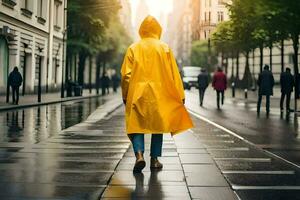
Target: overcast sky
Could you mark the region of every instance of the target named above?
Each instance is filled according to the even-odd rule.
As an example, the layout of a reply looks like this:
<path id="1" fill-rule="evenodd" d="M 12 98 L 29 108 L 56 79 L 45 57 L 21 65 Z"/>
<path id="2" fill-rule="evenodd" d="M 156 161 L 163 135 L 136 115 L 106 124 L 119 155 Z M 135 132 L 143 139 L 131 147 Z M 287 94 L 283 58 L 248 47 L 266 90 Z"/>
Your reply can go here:
<path id="1" fill-rule="evenodd" d="M 147 4 L 149 7 L 150 12 L 149 14 L 154 16 L 158 18 L 159 18 L 162 12 L 166 14 L 170 12 L 171 12 L 172 8 L 173 0 L 146 0 Z M 135 17 L 136 10 L 138 3 L 141 0 L 130 0 L 132 7 L 133 21 Z"/>

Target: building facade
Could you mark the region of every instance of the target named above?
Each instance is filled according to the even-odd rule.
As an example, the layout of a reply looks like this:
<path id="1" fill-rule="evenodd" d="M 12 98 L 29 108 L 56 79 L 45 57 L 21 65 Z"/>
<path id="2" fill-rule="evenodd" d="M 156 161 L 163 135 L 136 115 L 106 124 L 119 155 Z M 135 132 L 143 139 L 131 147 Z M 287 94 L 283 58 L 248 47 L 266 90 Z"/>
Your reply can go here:
<path id="1" fill-rule="evenodd" d="M 122 23 L 124 27 L 127 32 L 128 35 L 131 36 L 133 35 L 133 31 L 132 16 L 131 5 L 129 1 L 130 0 L 120 0 L 121 7 L 122 7 L 119 14 L 121 23 Z"/>
<path id="2" fill-rule="evenodd" d="M 37 92 L 37 88 L 40 80 L 41 80 L 42 91 L 47 92 L 56 91 L 60 89 L 64 67 L 65 57 L 65 44 L 64 44 L 66 24 L 65 9 L 67 5 L 67 0 L 0 0 L 0 84 L 0 93 L 6 93 L 7 85 L 7 76 L 16 65 L 23 77 L 23 84 L 21 87 L 21 94 L 28 94 Z"/>
<path id="3" fill-rule="evenodd" d="M 205 40 L 209 38 L 211 33 L 215 30 L 216 26 L 221 22 L 229 20 L 229 12 L 227 6 L 228 3 L 230 3 L 230 0 L 199 0 L 199 11 L 198 15 L 200 16 L 195 16 L 198 22 L 198 26 L 194 26 L 194 33 L 198 33 L 193 36 L 195 36 L 194 40 Z"/>
<path id="4" fill-rule="evenodd" d="M 166 34 L 166 41 L 174 52 L 176 58 L 178 63 L 181 67 L 189 64 L 192 40 L 192 0 L 188 0 L 184 1 L 173 1 L 173 11 L 169 14 L 167 27 Z"/>
<path id="5" fill-rule="evenodd" d="M 133 28 L 134 34 L 134 40 L 136 41 L 140 40 L 139 31 L 140 26 L 142 22 L 149 14 L 149 8 L 145 0 L 140 0 L 137 6 L 136 15 L 134 21 L 134 30 Z"/>

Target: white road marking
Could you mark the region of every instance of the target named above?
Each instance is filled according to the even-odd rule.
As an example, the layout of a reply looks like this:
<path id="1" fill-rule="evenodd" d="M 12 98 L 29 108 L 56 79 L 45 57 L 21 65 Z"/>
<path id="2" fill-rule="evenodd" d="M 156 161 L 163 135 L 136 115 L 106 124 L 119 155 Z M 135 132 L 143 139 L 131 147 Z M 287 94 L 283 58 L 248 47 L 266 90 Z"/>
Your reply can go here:
<path id="1" fill-rule="evenodd" d="M 254 147 L 263 151 L 268 154 L 289 164 L 300 169 L 300 166 L 279 156 L 271 152 L 264 149 L 260 148 L 255 144 L 249 141 L 241 136 L 226 128 L 204 117 L 193 111 L 189 109 L 188 110 L 189 112 L 196 117 L 218 128 L 236 137 L 250 145 Z"/>
<path id="2" fill-rule="evenodd" d="M 265 174 L 280 175 L 291 175 L 295 174 L 295 171 L 287 170 L 289 171 L 242 171 L 238 170 L 240 171 L 222 171 L 223 174 Z"/>
<path id="3" fill-rule="evenodd" d="M 300 186 L 246 186 L 232 185 L 232 188 L 235 190 L 300 190 Z"/>
<path id="4" fill-rule="evenodd" d="M 214 158 L 215 161 L 239 161 L 254 162 L 271 162 L 271 158 Z"/>

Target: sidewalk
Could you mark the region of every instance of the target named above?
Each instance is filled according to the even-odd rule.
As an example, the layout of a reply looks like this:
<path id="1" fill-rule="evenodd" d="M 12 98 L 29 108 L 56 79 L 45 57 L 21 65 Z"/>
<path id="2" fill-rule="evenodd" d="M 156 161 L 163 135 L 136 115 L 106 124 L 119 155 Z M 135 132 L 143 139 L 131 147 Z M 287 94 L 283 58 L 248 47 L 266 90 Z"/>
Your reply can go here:
<path id="1" fill-rule="evenodd" d="M 132 170 L 135 159 L 129 140 L 125 132 L 124 109 L 120 98 L 115 94 L 115 98 L 108 101 L 97 109 L 85 122 L 80 123 L 65 130 L 41 143 L 18 147 L 16 142 L 6 146 L 0 146 L 1 151 L 0 164 L 0 199 L 13 200 L 20 199 L 24 200 L 74 199 L 79 200 L 118 199 L 153 199 L 157 200 L 164 199 L 176 200 L 195 199 L 213 200 L 262 199 L 266 200 L 293 199 L 300 195 L 299 189 L 300 185 L 299 172 L 288 164 L 268 153 L 257 148 L 248 142 L 231 134 L 222 128 L 212 124 L 201 116 L 191 115 L 196 128 L 173 137 L 169 135 L 164 135 L 163 156 L 160 160 L 165 165 L 161 172 L 150 172 L 149 165 L 149 136 L 147 136 L 147 149 L 145 154 L 147 165 L 142 174 L 133 174 Z"/>
<path id="2" fill-rule="evenodd" d="M 21 146 L 16 142 L 11 142 L 4 144 L 0 144 L 0 199 L 11 200 L 50 200 L 75 199 L 77 200 L 98 199 L 105 187 L 119 161 L 130 145 L 126 135 L 123 130 L 123 124 L 118 124 L 123 120 L 123 116 L 111 115 L 114 110 L 122 104 L 121 98 L 116 94 L 114 99 L 108 100 L 105 104 L 101 106 L 85 121 L 60 132 L 45 140 L 43 142 Z"/>
<path id="3" fill-rule="evenodd" d="M 83 90 L 83 95 L 80 97 L 69 97 L 61 98 L 61 94 L 60 92 L 54 93 L 43 93 L 42 96 L 42 102 L 38 103 L 37 96 L 37 94 L 33 94 L 22 96 L 20 95 L 19 105 L 14 105 L 11 103 L 6 103 L 6 96 L 0 96 L 0 111 L 16 109 L 29 107 L 41 105 L 50 104 L 68 101 L 75 100 L 92 97 L 98 96 L 100 95 L 97 95 L 95 90 L 93 90 L 90 94 L 88 89 L 84 89 L 86 90 Z M 12 98 L 10 95 L 10 102 L 12 102 Z"/>
<path id="4" fill-rule="evenodd" d="M 228 89 L 226 92 L 226 96 L 234 101 L 243 101 L 247 103 L 257 103 L 258 97 L 258 88 L 256 91 L 248 90 L 248 97 L 246 100 L 245 95 L 245 91 L 241 89 L 236 89 L 235 94 L 235 98 L 232 97 L 232 90 L 233 89 L 229 88 Z M 271 107 L 276 108 L 274 109 L 279 109 L 280 100 L 281 96 L 281 90 L 279 86 L 275 86 L 273 90 L 274 95 L 270 98 Z M 294 106 L 294 91 L 291 96 L 290 106 L 293 110 Z M 265 98 L 263 98 L 262 105 L 265 105 Z M 300 100 L 299 99 L 298 102 L 298 106 L 300 102 Z"/>

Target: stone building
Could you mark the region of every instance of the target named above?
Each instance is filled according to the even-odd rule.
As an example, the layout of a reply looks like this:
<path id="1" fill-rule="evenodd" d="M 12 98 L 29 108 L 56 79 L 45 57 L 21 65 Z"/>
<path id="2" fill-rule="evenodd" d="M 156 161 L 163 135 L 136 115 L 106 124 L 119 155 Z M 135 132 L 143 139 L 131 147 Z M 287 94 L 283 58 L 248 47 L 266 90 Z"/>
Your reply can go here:
<path id="1" fill-rule="evenodd" d="M 65 59 L 65 46 L 64 44 L 66 24 L 65 9 L 67 5 L 67 0 L 0 0 L 0 84 L 0 93 L 6 93 L 7 83 L 7 78 L 10 71 L 17 65 L 23 77 L 24 82 L 20 92 L 24 94 L 35 93 L 37 90 L 39 79 L 41 80 L 42 91 L 47 92 L 60 90 L 61 85 Z"/>
<path id="2" fill-rule="evenodd" d="M 168 18 L 168 22 L 166 36 L 166 40 L 167 42 L 173 50 L 176 57 L 177 61 L 180 66 L 187 65 L 189 64 L 192 40 L 192 0 L 187 0 L 185 1 L 173 1 L 173 11 L 169 14 Z"/>
<path id="3" fill-rule="evenodd" d="M 122 23 L 129 36 L 132 36 L 133 32 L 132 17 L 131 5 L 129 0 L 120 0 L 121 7 L 122 7 L 119 14 L 121 23 Z"/>
<path id="4" fill-rule="evenodd" d="M 194 32 L 197 32 L 194 39 L 199 40 L 204 40 L 209 38 L 211 33 L 215 30 L 216 27 L 220 22 L 229 20 L 229 13 L 228 9 L 226 5 L 231 2 L 229 1 L 231 0 L 193 0 L 195 1 L 199 1 L 198 7 L 199 6 L 200 7 L 197 19 L 199 18 L 199 22 L 198 26 L 194 26 Z"/>
<path id="5" fill-rule="evenodd" d="M 134 40 L 136 41 L 140 40 L 140 37 L 138 32 L 141 24 L 144 19 L 149 15 L 149 8 L 145 0 L 140 0 L 137 6 L 136 15 L 134 21 L 134 30 L 133 28 L 134 34 Z"/>

